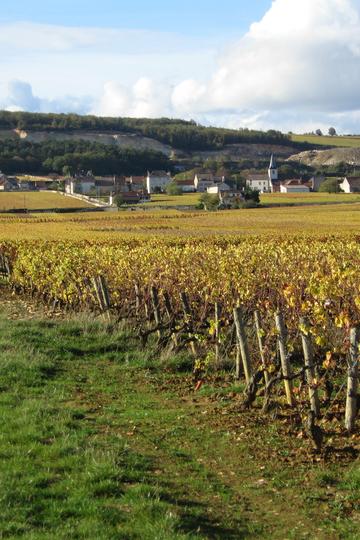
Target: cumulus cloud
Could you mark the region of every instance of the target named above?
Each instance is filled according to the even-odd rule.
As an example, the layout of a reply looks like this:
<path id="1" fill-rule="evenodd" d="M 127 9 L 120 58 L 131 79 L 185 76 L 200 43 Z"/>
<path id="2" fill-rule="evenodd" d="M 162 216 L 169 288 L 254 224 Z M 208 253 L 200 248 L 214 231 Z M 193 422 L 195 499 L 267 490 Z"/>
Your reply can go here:
<path id="1" fill-rule="evenodd" d="M 251 25 L 248 32 L 235 43 L 228 44 L 211 71 L 204 58 L 211 57 L 211 48 L 203 48 L 200 43 L 167 34 L 105 29 L 88 29 L 40 28 L 37 37 L 33 27 L 23 26 L 25 36 L 33 36 L 29 41 L 29 49 L 33 51 L 47 47 L 65 61 L 71 62 L 71 57 L 76 58 L 69 80 L 80 87 L 93 85 L 91 92 L 97 99 L 68 97 L 63 99 L 38 98 L 30 87 L 18 82 L 13 84 L 5 101 L 8 107 L 21 107 L 34 110 L 74 111 L 113 116 L 166 116 L 192 118 L 207 124 L 270 129 L 275 127 L 285 130 L 312 130 L 318 127 L 325 129 L 332 124 L 340 131 L 359 131 L 357 124 L 360 117 L 360 0 L 273 0 L 271 7 L 261 20 Z M 0 28 L 0 54 L 7 48 L 13 51 L 20 46 L 13 33 Z M 79 50 L 92 53 L 80 57 L 76 56 Z M 81 69 L 81 86 L 75 75 Z M 97 61 L 97 68 L 92 76 L 91 68 Z M 71 51 L 71 56 L 60 56 L 65 51 Z M 94 79 L 98 88 L 94 92 Z"/>
<path id="2" fill-rule="evenodd" d="M 260 21 L 252 25 L 247 33 L 238 42 L 231 44 L 219 59 L 218 67 L 207 82 L 193 78 L 184 80 L 175 85 L 170 96 L 164 90 L 160 99 L 160 92 L 150 80 L 142 80 L 133 88 L 127 91 L 127 100 L 121 99 L 124 109 L 132 116 L 156 116 L 159 110 L 166 114 L 188 118 L 192 117 L 210 124 L 223 124 L 235 127 L 244 126 L 259 128 L 279 127 L 287 130 L 294 129 L 303 130 L 324 127 L 338 120 L 345 131 L 347 125 L 353 127 L 360 110 L 360 0 L 274 0 L 271 7 Z M 109 95 L 105 87 L 100 109 L 117 110 L 116 103 L 125 90 L 118 91 L 117 96 Z"/>
<path id="3" fill-rule="evenodd" d="M 173 103 L 177 104 L 179 90 L 184 104 L 192 100 L 193 109 L 202 114 L 221 109 L 237 109 L 240 119 L 246 110 L 252 110 L 255 116 L 262 111 L 265 117 L 275 119 L 275 124 L 287 124 L 286 118 L 295 120 L 298 115 L 307 116 L 307 125 L 328 119 L 330 115 L 344 111 L 357 111 L 360 107 L 360 0 L 275 0 L 261 21 L 252 25 L 248 32 L 239 42 L 232 45 L 220 61 L 220 66 L 209 82 L 205 93 L 194 83 L 187 88 L 180 84 L 173 92 Z M 263 125 L 265 119 L 260 116 L 257 121 Z M 193 99 L 198 91 L 200 99 Z M 323 113 L 319 120 L 319 110 Z"/>
<path id="4" fill-rule="evenodd" d="M 29 83 L 21 81 L 14 80 L 9 83 L 8 89 L 9 91 L 6 108 L 9 110 L 21 110 L 38 111 L 41 107 L 41 100 L 33 95 L 32 87 Z"/>
<path id="5" fill-rule="evenodd" d="M 352 109 L 360 107 L 360 35 L 359 0 L 275 0 L 270 9 L 260 22 L 252 25 L 248 33 L 228 51 L 222 60 L 219 68 L 209 83 L 206 104 L 201 100 L 200 107 L 251 107 L 259 109 L 302 107 L 315 110 L 319 107 L 328 111 Z"/>
<path id="6" fill-rule="evenodd" d="M 93 113 L 103 116 L 125 116 L 129 110 L 130 104 L 130 94 L 127 88 L 119 84 L 109 81 L 104 86 L 104 91 L 102 96 Z"/>
<path id="7" fill-rule="evenodd" d="M 61 113 L 76 113 L 83 114 L 88 112 L 93 102 L 93 98 L 84 96 L 83 97 L 67 96 L 57 100 L 53 100 L 39 97 L 34 95 L 32 87 L 28 82 L 17 80 L 13 80 L 9 82 L 7 95 L 0 103 L 0 107 L 5 110 L 14 111 L 22 111 L 41 112 L 46 113 L 50 112 Z"/>
<path id="8" fill-rule="evenodd" d="M 156 84 L 150 79 L 142 76 L 131 88 L 109 81 L 104 86 L 103 94 L 100 100 L 92 111 L 93 114 L 104 116 L 148 117 L 153 118 L 171 114 L 170 105 L 170 88 L 166 85 Z"/>
<path id="9" fill-rule="evenodd" d="M 179 112 L 185 114 L 191 114 L 201 101 L 205 97 L 207 93 L 206 85 L 198 83 L 197 81 L 190 79 L 184 81 L 177 85 L 173 91 L 171 99 L 174 109 Z"/>

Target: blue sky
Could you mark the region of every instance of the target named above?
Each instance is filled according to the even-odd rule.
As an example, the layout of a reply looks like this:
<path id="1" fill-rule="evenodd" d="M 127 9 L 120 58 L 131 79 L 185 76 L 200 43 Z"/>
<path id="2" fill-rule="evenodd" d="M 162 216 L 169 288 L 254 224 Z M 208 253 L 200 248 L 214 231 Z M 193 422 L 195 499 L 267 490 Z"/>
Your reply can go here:
<path id="1" fill-rule="evenodd" d="M 70 112 L 111 116 L 154 117 L 164 116 L 193 119 L 204 124 L 301 132 L 334 126 L 338 132 L 360 132 L 360 0 L 95 0 L 1 0 L 0 21 L 0 109 L 46 112 Z"/>
<path id="2" fill-rule="evenodd" d="M 187 34 L 209 35 L 215 32 L 237 34 L 245 32 L 252 22 L 261 18 L 271 4 L 271 0 L 205 0 L 99 0 L 1 0 L 0 21 L 5 22 L 25 21 L 70 26 L 93 26 L 174 31 Z"/>

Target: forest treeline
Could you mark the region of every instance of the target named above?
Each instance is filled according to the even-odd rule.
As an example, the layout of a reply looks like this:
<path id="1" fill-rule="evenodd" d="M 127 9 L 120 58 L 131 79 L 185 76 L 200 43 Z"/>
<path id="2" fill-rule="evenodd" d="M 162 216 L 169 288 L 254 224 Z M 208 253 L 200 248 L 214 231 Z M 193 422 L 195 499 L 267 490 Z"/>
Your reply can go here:
<path id="1" fill-rule="evenodd" d="M 107 146 L 82 140 L 68 141 L 48 141 L 40 143 L 35 143 L 19 140 L 8 139 L 0 143 L 0 170 L 6 174 L 29 173 L 42 173 L 46 174 L 52 172 L 63 173 L 65 168 L 72 173 L 82 170 L 92 170 L 95 175 L 121 174 L 128 175 L 143 175 L 147 170 L 164 169 L 169 169 L 171 165 L 169 159 L 162 153 L 150 150 L 138 150 L 131 148 L 121 148 L 114 146 Z"/>
<path id="2" fill-rule="evenodd" d="M 275 130 L 270 130 L 265 132 L 243 128 L 237 130 L 202 126 L 193 121 L 163 118 L 157 119 L 135 118 L 84 116 L 73 114 L 53 114 L 0 111 L 0 129 L 38 130 L 45 131 L 72 131 L 77 130 L 126 132 L 153 138 L 163 143 L 184 151 L 205 150 L 214 150 L 223 148 L 225 144 L 246 143 L 256 143 L 271 144 L 294 145 L 289 136 Z"/>

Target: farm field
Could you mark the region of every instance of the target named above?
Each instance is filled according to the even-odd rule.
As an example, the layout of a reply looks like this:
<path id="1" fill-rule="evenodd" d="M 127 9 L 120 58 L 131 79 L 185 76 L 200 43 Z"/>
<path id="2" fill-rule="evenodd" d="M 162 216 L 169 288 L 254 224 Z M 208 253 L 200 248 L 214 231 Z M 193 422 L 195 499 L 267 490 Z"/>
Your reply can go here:
<path id="1" fill-rule="evenodd" d="M 29 210 L 41 209 L 64 208 L 78 208 L 93 207 L 93 205 L 83 201 L 60 195 L 55 193 L 39 192 L 24 192 L 20 193 L 8 192 L 0 193 L 0 212 L 12 209 L 21 209 L 25 208 Z M 281 194 L 261 194 L 261 202 L 266 205 L 277 204 L 275 205 L 318 204 L 337 204 L 355 202 L 360 202 L 360 194 L 335 194 L 319 193 Z M 151 202 L 139 205 L 135 208 L 154 209 L 166 209 L 186 207 L 194 207 L 199 203 L 200 193 L 189 193 L 181 196 L 157 195 L 152 195 Z"/>
<path id="2" fill-rule="evenodd" d="M 300 193 L 284 194 L 278 193 L 260 194 L 260 202 L 265 205 L 269 205 L 274 204 L 278 205 L 317 204 L 335 204 L 360 202 L 360 194 L 347 194 L 343 193 L 333 194 L 315 192 L 317 193 Z M 141 206 L 145 208 L 152 207 L 160 207 L 164 208 L 168 207 L 195 206 L 199 203 L 200 193 L 192 193 L 179 196 L 157 195 L 152 195 L 152 201 Z"/>
<path id="3" fill-rule="evenodd" d="M 360 477 L 358 467 L 339 446 L 336 451 L 340 457 L 333 461 L 323 462 L 311 454 L 309 441 L 299 437 L 300 429 L 284 416 L 277 425 L 266 419 L 259 410 L 238 412 L 243 383 L 234 383 L 230 374 L 218 373 L 198 393 L 194 392 L 193 376 L 182 369 L 187 356 L 175 356 L 167 370 L 152 345 L 145 351 L 137 348 L 130 330 L 96 321 L 88 314 L 57 319 L 45 318 L 41 308 L 32 303 L 11 299 L 0 302 L 0 347 L 2 355 L 0 412 L 3 422 L 0 450 L 2 457 L 0 466 L 1 486 L 0 530 L 3 537 L 64 540 L 68 538 L 150 540 L 192 540 L 249 538 L 343 540 L 356 538 L 359 520 Z"/>
<path id="4" fill-rule="evenodd" d="M 354 194 L 338 193 L 326 193 L 314 192 L 312 193 L 279 193 L 261 194 L 260 199 L 262 204 L 268 205 L 275 204 L 330 204 L 353 203 L 360 203 L 360 194 L 352 193 Z"/>
<path id="5" fill-rule="evenodd" d="M 146 203 L 142 206 L 147 207 L 169 207 L 178 206 L 195 206 L 199 203 L 200 193 L 184 193 L 183 195 L 177 196 L 173 196 L 165 194 L 151 194 L 151 202 Z"/>
<path id="6" fill-rule="evenodd" d="M 319 193 L 308 193 L 288 194 L 273 193 L 269 194 L 261 194 L 260 199 L 264 205 L 272 204 L 333 204 L 347 202 L 360 202 L 360 194 L 347 194 L 341 193 L 337 194 Z M 141 206 L 145 208 L 158 207 L 164 208 L 169 207 L 195 206 L 199 203 L 200 193 L 191 193 L 178 196 L 158 195 L 156 194 L 152 195 L 152 201 Z"/>
<path id="7" fill-rule="evenodd" d="M 63 196 L 59 194 L 50 192 L 23 192 L 19 193 L 15 192 L 0 192 L 0 213 L 5 210 L 14 209 L 23 209 L 25 208 L 30 210 L 39 209 L 68 208 L 74 208 L 93 207 L 93 205 L 83 201 L 68 197 Z"/>
<path id="8" fill-rule="evenodd" d="M 324 136 L 310 135 L 302 135 L 292 134 L 291 139 L 296 142 L 306 142 L 317 145 L 331 146 L 344 147 L 360 147 L 360 136 L 334 136 L 334 137 L 323 135 Z"/>
<path id="9" fill-rule="evenodd" d="M 214 212 L 163 210 L 145 211 L 140 209 L 105 213 L 78 214 L 74 213 L 65 214 L 17 215 L 0 214 L 0 240 L 40 239 L 49 240 L 63 239 L 80 240 L 89 239 L 116 240 L 138 236 L 142 238 L 159 237 L 202 237 L 212 235 L 235 235 L 248 236 L 259 235 L 276 236 L 306 234 L 313 236 L 328 234 L 357 234 L 360 229 L 360 205 L 355 203 L 331 205 L 282 207 Z"/>

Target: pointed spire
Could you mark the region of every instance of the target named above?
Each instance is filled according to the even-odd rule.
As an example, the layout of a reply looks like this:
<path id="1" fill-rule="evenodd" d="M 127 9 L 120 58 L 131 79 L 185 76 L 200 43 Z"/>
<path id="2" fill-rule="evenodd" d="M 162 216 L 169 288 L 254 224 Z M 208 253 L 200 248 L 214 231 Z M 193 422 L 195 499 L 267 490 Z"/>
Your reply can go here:
<path id="1" fill-rule="evenodd" d="M 269 169 L 277 169 L 276 159 L 274 155 L 275 154 L 271 154 L 270 165 L 269 164 Z"/>

